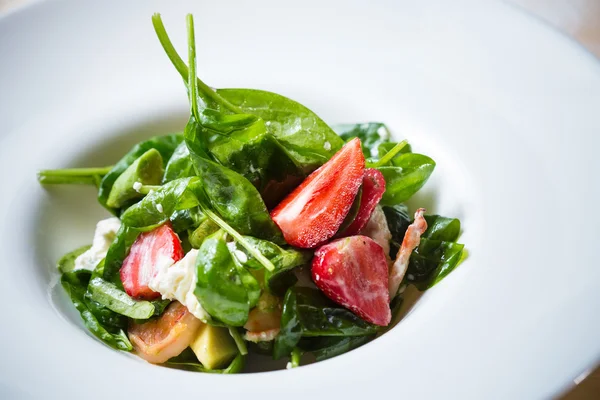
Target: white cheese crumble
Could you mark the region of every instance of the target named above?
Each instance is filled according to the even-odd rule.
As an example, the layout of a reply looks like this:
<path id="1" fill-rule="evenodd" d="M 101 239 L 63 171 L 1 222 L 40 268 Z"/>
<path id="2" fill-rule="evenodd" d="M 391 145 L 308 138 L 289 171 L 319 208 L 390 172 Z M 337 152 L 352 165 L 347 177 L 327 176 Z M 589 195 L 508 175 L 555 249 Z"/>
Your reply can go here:
<path id="1" fill-rule="evenodd" d="M 164 211 L 162 204 L 157 203 L 156 206 L 157 211 L 161 213 L 165 212 Z"/>
<path id="2" fill-rule="evenodd" d="M 238 261 L 243 264 L 247 262 L 248 260 L 248 258 L 246 254 L 240 250 L 236 249 L 234 252 L 234 254 Z"/>
<path id="3" fill-rule="evenodd" d="M 209 315 L 203 308 L 194 293 L 197 281 L 196 266 L 196 260 L 199 250 L 193 249 L 184 256 L 184 258 L 174 264 L 170 257 L 165 257 L 165 260 L 158 260 L 156 267 L 156 275 L 150 280 L 149 287 L 153 290 L 161 294 L 163 299 L 177 300 L 188 308 L 189 312 L 199 319 L 205 322 L 210 319 Z"/>
<path id="4" fill-rule="evenodd" d="M 139 193 L 142 188 L 142 186 L 143 186 L 141 182 L 137 181 L 133 184 L 133 189 L 137 192 Z"/>
<path id="5" fill-rule="evenodd" d="M 289 361 L 286 365 L 286 369 L 291 369 L 292 367 L 291 361 L 290 363 Z"/>
<path id="6" fill-rule="evenodd" d="M 331 149 L 331 143 L 327 141 L 323 144 L 325 145 L 323 146 L 326 151 L 332 150 Z"/>
<path id="7" fill-rule="evenodd" d="M 86 251 L 76 258 L 74 268 L 74 270 L 79 270 L 84 269 L 92 271 L 106 256 L 108 249 L 112 243 L 121 224 L 120 220 L 115 217 L 102 220 L 97 223 L 91 248 Z"/>

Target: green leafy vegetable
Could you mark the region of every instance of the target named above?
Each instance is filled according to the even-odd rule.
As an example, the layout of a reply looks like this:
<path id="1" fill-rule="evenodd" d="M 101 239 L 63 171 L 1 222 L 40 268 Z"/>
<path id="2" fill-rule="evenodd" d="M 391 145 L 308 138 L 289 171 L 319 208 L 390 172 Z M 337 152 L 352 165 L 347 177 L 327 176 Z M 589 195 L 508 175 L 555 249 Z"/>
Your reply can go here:
<path id="1" fill-rule="evenodd" d="M 121 350 L 128 351 L 132 351 L 132 346 L 123 330 L 113 327 L 103 326 L 87 305 L 84 297 L 86 292 L 86 288 L 92 272 L 85 270 L 65 272 L 61 277 L 61 283 L 76 308 L 80 313 L 85 325 L 90 332 L 99 339 L 111 347 Z"/>
<path id="2" fill-rule="evenodd" d="M 212 316 L 225 323 L 232 326 L 242 326 L 247 320 L 250 307 L 248 292 L 244 286 L 235 263 L 227 246 L 225 238 L 226 234 L 224 231 L 218 231 L 204 240 L 200 248 L 196 262 L 197 270 L 197 284 L 194 292 L 205 310 Z"/>
<path id="3" fill-rule="evenodd" d="M 438 215 L 425 215 L 425 219 L 427 223 L 428 227 L 422 236 L 424 238 L 435 240 L 440 240 L 450 242 L 455 242 L 459 236 L 461 227 L 459 219 L 445 217 Z"/>
<path id="4" fill-rule="evenodd" d="M 174 151 L 165 168 L 165 171 L 163 179 L 163 184 L 178 179 L 195 176 L 195 172 L 188 148 L 185 142 L 182 142 Z"/>
<path id="5" fill-rule="evenodd" d="M 315 357 L 316 361 L 320 361 L 334 357 L 342 354 L 359 347 L 374 339 L 375 335 L 371 335 L 369 336 L 359 336 L 337 337 L 319 337 L 303 339 L 302 340 L 299 346 L 306 351 L 310 351 Z"/>
<path id="6" fill-rule="evenodd" d="M 247 355 L 248 351 L 246 345 L 246 344 L 242 336 L 239 332 L 237 328 L 231 327 L 229 327 L 229 332 L 231 336 L 234 340 L 238 349 L 239 353 L 243 356 Z"/>
<path id="7" fill-rule="evenodd" d="M 386 189 L 380 204 L 384 205 L 393 205 L 401 203 L 407 200 L 425 184 L 435 167 L 435 162 L 430 158 L 423 155 L 412 153 L 399 155 L 394 161 L 394 166 L 384 166 L 378 168 L 384 176 L 386 183 Z"/>
<path id="8" fill-rule="evenodd" d="M 384 123 L 371 122 L 370 123 L 350 124 L 339 124 L 332 127 L 335 132 L 346 142 L 357 137 L 361 140 L 362 148 L 365 158 L 376 157 L 378 156 L 378 149 L 381 144 L 388 143 L 390 139 L 390 132 Z"/>
<path id="9" fill-rule="evenodd" d="M 122 288 L 122 283 L 120 279 L 119 272 L 124 260 L 127 256 L 131 247 L 140 233 L 122 223 L 113 242 L 110 246 L 105 257 L 102 276 L 104 280 L 116 284 L 118 288 Z"/>
<path id="10" fill-rule="evenodd" d="M 392 206 L 386 206 L 382 207 L 384 214 L 385 214 L 389 229 L 392 236 L 390 243 L 390 258 L 395 259 L 402 243 L 406 231 L 411 222 L 408 212 L 408 208 L 403 204 L 400 204 Z"/>
<path id="11" fill-rule="evenodd" d="M 118 213 L 119 209 L 113 208 L 107 205 L 107 200 L 115 182 L 121 174 L 143 154 L 150 149 L 156 149 L 160 154 L 163 161 L 169 160 L 177 146 L 182 142 L 183 138 L 181 134 L 172 134 L 170 135 L 154 137 L 137 144 L 105 175 L 101 182 L 99 187 L 98 200 L 101 204 L 114 214 Z"/>
<path id="12" fill-rule="evenodd" d="M 244 366 L 245 358 L 242 354 L 238 354 L 226 369 L 210 369 L 206 368 L 201 364 L 198 361 L 192 350 L 188 348 L 178 356 L 172 358 L 165 363 L 164 366 L 198 372 L 222 374 L 233 374 L 241 372 Z"/>
<path id="13" fill-rule="evenodd" d="M 38 181 L 42 184 L 82 184 L 99 186 L 102 179 L 113 167 L 109 166 L 110 167 L 96 168 L 78 168 L 66 169 L 44 170 L 38 172 Z"/>
<path id="14" fill-rule="evenodd" d="M 463 244 L 451 242 L 421 238 L 420 244 L 412 253 L 407 271 L 406 278 L 408 282 L 413 283 L 421 290 L 425 290 L 431 287 L 448 275 L 458 264 L 461 259 L 462 252 L 464 248 Z"/>
<path id="15" fill-rule="evenodd" d="M 289 289 L 285 296 L 282 316 L 280 334 L 275 338 L 274 357 L 279 358 L 290 353 L 299 342 L 301 337 L 328 336 L 362 336 L 375 334 L 379 328 L 364 321 L 346 309 L 336 305 L 328 299 L 319 291 L 315 289 L 295 287 Z"/>
<path id="16" fill-rule="evenodd" d="M 390 153 L 398 144 L 393 142 L 387 142 L 385 143 L 381 143 L 378 147 L 377 151 L 379 160 L 381 159 Z M 391 165 L 395 165 L 396 160 L 400 155 L 410 153 L 412 152 L 411 144 L 407 143 L 401 147 L 396 155 L 390 161 Z"/>
<path id="17" fill-rule="evenodd" d="M 91 245 L 86 245 L 65 254 L 61 257 L 57 263 L 58 270 L 62 273 L 69 272 L 73 270 L 75 266 L 75 261 L 77 257 L 78 257 L 90 248 L 91 248 Z"/>
<path id="18" fill-rule="evenodd" d="M 100 278 L 93 278 L 89 283 L 88 290 L 91 295 L 91 299 L 103 305 L 107 308 L 115 312 L 133 319 L 147 319 L 155 315 L 155 307 L 150 301 L 138 301 L 133 299 L 115 285 Z"/>

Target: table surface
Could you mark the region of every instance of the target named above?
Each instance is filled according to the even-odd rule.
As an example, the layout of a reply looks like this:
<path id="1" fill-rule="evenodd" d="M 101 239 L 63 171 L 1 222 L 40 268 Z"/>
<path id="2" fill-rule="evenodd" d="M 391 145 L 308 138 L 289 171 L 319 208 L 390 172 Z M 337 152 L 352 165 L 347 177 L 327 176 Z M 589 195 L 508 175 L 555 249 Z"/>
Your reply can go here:
<path id="1" fill-rule="evenodd" d="M 600 59 L 600 0 L 508 0 L 506 1 L 545 21 L 575 39 Z M 559 400 L 583 400 L 600 398 L 600 368 L 588 371 L 574 381 L 575 388 L 562 396 Z M 0 14 L 25 3 L 32 0 L 0 0 Z"/>

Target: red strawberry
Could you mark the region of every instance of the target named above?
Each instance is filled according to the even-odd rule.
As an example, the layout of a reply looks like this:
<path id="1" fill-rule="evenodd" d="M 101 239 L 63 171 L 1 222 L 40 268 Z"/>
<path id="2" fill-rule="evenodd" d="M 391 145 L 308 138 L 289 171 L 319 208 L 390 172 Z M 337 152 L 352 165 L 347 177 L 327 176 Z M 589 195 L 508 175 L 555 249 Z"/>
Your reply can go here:
<path id="1" fill-rule="evenodd" d="M 358 234 L 367 223 L 373 211 L 381 199 L 385 191 L 385 180 L 383 174 L 379 171 L 375 169 L 366 169 L 365 172 L 362 185 L 362 197 L 361 197 L 359 210 L 353 222 L 342 232 L 337 235 L 340 237 L 350 236 Z"/>
<path id="2" fill-rule="evenodd" d="M 337 303 L 347 308 L 365 320 L 374 324 L 382 326 L 388 325 L 391 320 L 391 311 L 389 305 L 388 272 L 388 266 L 385 253 L 381 246 L 371 239 L 365 236 L 358 235 L 336 240 L 320 247 L 315 253 L 312 264 L 312 278 L 316 285 L 324 294 Z"/>
<path id="3" fill-rule="evenodd" d="M 326 163 L 310 175 L 271 212 L 271 217 L 281 230 L 287 243 L 297 247 L 306 248 L 313 248 L 334 236 L 348 213 L 363 180 L 365 160 L 361 148 L 360 140 L 356 138 L 349 142 Z"/>
<path id="4" fill-rule="evenodd" d="M 160 297 L 160 294 L 150 289 L 148 285 L 157 272 L 157 263 L 166 262 L 173 263 L 183 258 L 184 254 L 180 241 L 178 237 L 169 224 L 165 224 L 151 231 L 140 234 L 134 243 L 120 270 L 120 276 L 125 290 L 128 295 L 137 299 L 152 300 Z"/>

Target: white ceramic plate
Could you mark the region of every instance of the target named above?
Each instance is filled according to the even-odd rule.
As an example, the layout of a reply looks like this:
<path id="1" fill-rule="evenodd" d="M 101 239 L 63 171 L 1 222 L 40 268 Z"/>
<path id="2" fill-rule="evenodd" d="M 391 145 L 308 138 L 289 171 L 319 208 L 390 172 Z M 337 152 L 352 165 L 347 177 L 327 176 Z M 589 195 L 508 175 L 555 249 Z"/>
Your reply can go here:
<path id="1" fill-rule="evenodd" d="M 2 296 L 0 354 L 0 397 L 112 398 L 123 396 L 175 398 L 238 394 L 247 398 L 281 397 L 292 398 L 359 398 L 383 396 L 455 398 L 543 398 L 559 392 L 600 357 L 600 269 L 597 262 L 599 185 L 600 68 L 595 59 L 569 40 L 507 5 L 478 2 L 359 2 L 308 0 L 295 4 L 277 1 L 114 2 L 47 2 L 25 8 L 0 20 L 0 211 L 0 292 Z M 105 214 L 95 202 L 91 188 L 40 188 L 36 181 L 36 169 L 110 164 L 133 143 L 146 136 L 182 129 L 188 107 L 184 87 L 155 38 L 149 17 L 160 10 L 178 48 L 185 50 L 185 12 L 196 15 L 200 75 L 215 87 L 254 87 L 279 92 L 306 104 L 329 122 L 386 121 L 398 137 L 408 137 L 415 149 L 435 158 L 438 169 L 417 201 L 437 212 L 462 218 L 469 259 L 419 301 L 417 307 L 390 333 L 351 353 L 297 370 L 235 376 L 204 375 L 155 367 L 109 349 L 86 333 L 58 283 L 53 264 L 62 253 L 90 241 L 95 221 Z"/>

